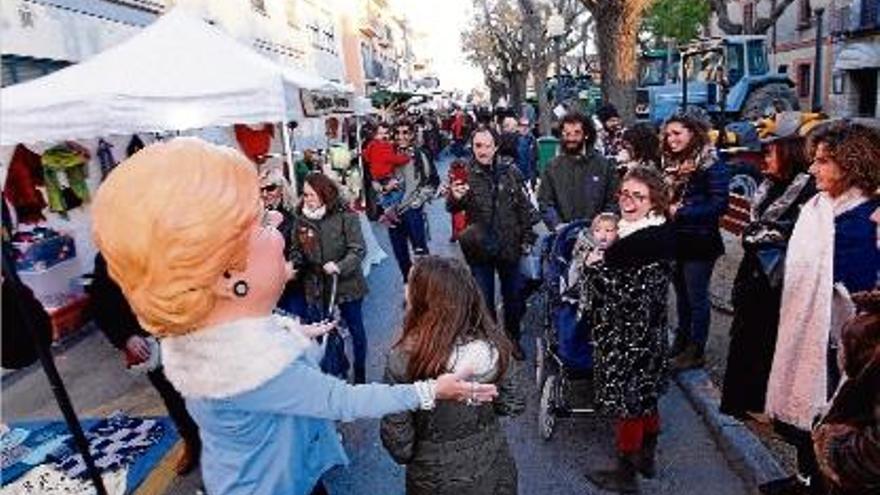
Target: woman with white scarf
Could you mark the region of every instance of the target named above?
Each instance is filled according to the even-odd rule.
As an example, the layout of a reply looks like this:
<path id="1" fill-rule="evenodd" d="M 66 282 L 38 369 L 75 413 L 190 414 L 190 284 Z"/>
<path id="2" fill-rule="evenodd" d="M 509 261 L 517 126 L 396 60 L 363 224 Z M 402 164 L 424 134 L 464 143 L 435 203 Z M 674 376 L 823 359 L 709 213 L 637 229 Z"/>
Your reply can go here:
<path id="1" fill-rule="evenodd" d="M 655 168 L 635 167 L 625 174 L 618 197 L 621 214 L 618 240 L 609 246 L 602 262 L 584 267 L 581 285 L 581 306 L 592 315 L 595 365 L 596 403 L 603 412 L 618 419 L 615 426 L 617 463 L 615 468 L 588 472 L 587 476 L 596 485 L 606 490 L 634 494 L 638 489 L 638 474 L 651 479 L 656 475 L 655 458 L 658 437 L 660 432 L 659 399 L 667 387 L 667 331 L 666 326 L 667 298 L 671 275 L 671 263 L 675 253 L 674 231 L 667 219 L 669 195 L 662 177 Z"/>
<path id="2" fill-rule="evenodd" d="M 820 128 L 810 139 L 811 173 L 815 178 L 819 193 L 805 203 L 793 231 L 786 260 L 778 337 L 767 393 L 766 412 L 774 420 L 777 431 L 798 450 L 798 476 L 773 482 L 763 489 L 772 494 L 778 487 L 794 485 L 809 486 L 812 493 L 822 493 L 809 433 L 816 419 L 825 409 L 840 380 L 837 356 L 840 326 L 852 315 L 853 310 L 848 293 L 876 288 L 880 269 L 877 216 L 880 205 L 876 195 L 880 182 L 880 132 L 857 124 L 842 122 Z"/>

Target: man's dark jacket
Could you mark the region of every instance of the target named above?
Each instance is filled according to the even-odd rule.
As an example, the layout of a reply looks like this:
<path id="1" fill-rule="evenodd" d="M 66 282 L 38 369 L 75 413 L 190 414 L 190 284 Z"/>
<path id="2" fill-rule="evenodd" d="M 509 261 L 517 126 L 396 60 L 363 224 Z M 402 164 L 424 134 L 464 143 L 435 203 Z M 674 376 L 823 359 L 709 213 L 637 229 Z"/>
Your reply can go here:
<path id="1" fill-rule="evenodd" d="M 508 262 L 519 261 L 524 246 L 534 242 L 535 235 L 531 228 L 537 221 L 537 215 L 524 190 L 523 179 L 514 161 L 506 158 L 496 158 L 496 162 L 490 167 L 484 166 L 472 160 L 468 166 L 468 193 L 458 201 L 450 196 L 447 202 L 447 207 L 450 212 L 465 211 L 468 224 L 460 239 L 460 245 L 468 263 L 488 263 L 497 259 Z M 496 235 L 498 251 L 494 256 L 485 249 L 486 236 Z M 492 213 L 494 196 L 496 208 L 494 222 Z"/>
<path id="2" fill-rule="evenodd" d="M 538 193 L 538 200 L 542 218 L 549 228 L 553 229 L 558 224 L 584 219 L 589 221 L 599 213 L 617 210 L 616 197 L 619 181 L 616 169 L 602 156 L 593 149 L 584 154 L 572 155 L 563 154 L 554 158 L 542 175 Z"/>

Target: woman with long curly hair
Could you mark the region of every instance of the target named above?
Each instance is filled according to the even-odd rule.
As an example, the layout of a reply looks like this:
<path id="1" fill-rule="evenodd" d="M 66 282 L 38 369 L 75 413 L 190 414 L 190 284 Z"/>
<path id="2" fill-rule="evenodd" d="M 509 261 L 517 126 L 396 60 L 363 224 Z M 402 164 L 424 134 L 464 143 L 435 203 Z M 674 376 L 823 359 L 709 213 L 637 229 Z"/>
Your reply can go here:
<path id="1" fill-rule="evenodd" d="M 815 131 L 808 143 L 812 161 L 809 171 L 815 177 L 818 193 L 804 204 L 793 230 L 786 259 L 777 342 L 767 390 L 766 411 L 783 437 L 797 448 L 799 476 L 780 481 L 789 484 L 801 484 L 807 479 L 813 493 L 822 493 L 809 432 L 819 414 L 824 410 L 841 377 L 837 362 L 840 328 L 852 311 L 848 294 L 875 288 L 880 280 L 880 250 L 878 246 L 878 217 L 880 206 L 877 191 L 880 186 L 880 131 L 845 121 L 830 124 Z"/>
<path id="2" fill-rule="evenodd" d="M 524 397 L 511 355 L 512 344 L 490 314 L 475 280 L 464 263 L 455 259 L 429 256 L 418 261 L 411 272 L 406 292 L 407 308 L 401 337 L 390 351 L 384 379 L 389 383 L 407 383 L 414 379 L 430 379 L 448 371 L 470 369 L 475 382 L 497 384 L 499 395 L 493 404 L 479 405 L 442 402 L 429 414 L 400 413 L 387 416 L 381 422 L 381 437 L 385 448 L 397 462 L 407 466 L 406 481 L 407 494 L 504 495 L 517 493 L 517 469 L 498 419 L 499 415 L 517 415 L 524 409 Z"/>
<path id="3" fill-rule="evenodd" d="M 727 209 L 729 177 L 728 169 L 724 162 L 717 159 L 708 135 L 708 124 L 689 114 L 676 114 L 668 119 L 664 126 L 662 146 L 664 174 L 671 189 L 671 205 L 670 209 L 676 244 L 676 263 L 673 280 L 676 296 L 678 325 L 673 352 L 673 367 L 680 370 L 704 365 L 704 353 L 710 325 L 709 285 L 716 260 L 723 254 L 724 248 L 718 221 Z"/>
<path id="4" fill-rule="evenodd" d="M 776 131 L 763 140 L 764 161 L 761 171 L 764 178 L 753 198 L 749 221 L 742 234 L 743 257 L 734 281 L 733 298 L 734 317 L 730 330 L 731 339 L 728 352 L 720 410 L 726 414 L 741 418 L 750 413 L 763 412 L 769 375 L 776 341 L 782 290 L 782 275 L 788 242 L 802 205 L 816 193 L 813 177 L 807 171 L 809 160 L 806 151 L 806 127 L 801 124 L 800 114 L 789 112 L 776 117 Z M 780 125 L 792 118 L 792 125 Z"/>

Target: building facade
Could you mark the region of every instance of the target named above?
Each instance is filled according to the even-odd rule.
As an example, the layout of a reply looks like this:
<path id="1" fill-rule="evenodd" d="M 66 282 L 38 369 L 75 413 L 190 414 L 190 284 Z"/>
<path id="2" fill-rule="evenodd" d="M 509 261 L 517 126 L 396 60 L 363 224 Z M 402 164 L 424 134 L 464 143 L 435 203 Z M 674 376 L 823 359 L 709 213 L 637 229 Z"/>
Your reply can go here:
<path id="1" fill-rule="evenodd" d="M 880 118 L 880 52 L 880 0 L 852 0 L 848 2 L 840 2 L 835 13 L 837 21 L 831 32 L 834 40 L 834 62 L 832 66 L 831 85 L 831 105 L 837 115 L 849 117 L 863 117 Z"/>
<path id="2" fill-rule="evenodd" d="M 165 7 L 161 1 L 141 0 L 121 0 L 112 2 L 95 0 L 7 0 L 0 3 L 0 28 L 2 32 L 2 86 L 28 81 L 80 61 L 124 41 L 155 20 L 163 11 Z"/>
<path id="3" fill-rule="evenodd" d="M 769 58 L 771 66 L 778 72 L 787 74 L 794 84 L 802 109 L 812 109 L 814 94 L 818 91 L 821 110 L 833 116 L 848 117 L 880 117 L 880 105 L 878 95 L 878 72 L 880 68 L 880 0 L 795 0 L 782 14 L 768 33 Z M 728 13 L 732 22 L 744 25 L 747 29 L 760 18 L 768 16 L 774 3 L 766 0 L 737 0 L 728 3 Z M 821 55 L 818 64 L 816 58 L 816 36 L 820 9 L 822 13 L 821 40 Z M 715 37 L 723 34 L 714 19 L 708 32 Z M 820 71 L 819 88 L 816 88 L 816 70 Z"/>

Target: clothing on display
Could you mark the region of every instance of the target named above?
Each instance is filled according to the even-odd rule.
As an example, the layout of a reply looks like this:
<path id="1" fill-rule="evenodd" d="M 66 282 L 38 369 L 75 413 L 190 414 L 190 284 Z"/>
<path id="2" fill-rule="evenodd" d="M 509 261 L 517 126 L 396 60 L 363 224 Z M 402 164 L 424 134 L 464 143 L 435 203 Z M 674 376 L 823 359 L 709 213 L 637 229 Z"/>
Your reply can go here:
<path id="1" fill-rule="evenodd" d="M 49 464 L 36 467 L 15 482 L 5 485 L 0 491 L 0 495 L 91 495 L 96 493 L 92 481 L 69 477 Z M 126 493 L 127 475 L 127 469 L 120 469 L 115 471 L 102 474 L 102 479 L 108 495 L 122 495 Z"/>
<path id="2" fill-rule="evenodd" d="M 128 157 L 130 157 L 145 147 L 144 143 L 138 135 L 133 135 L 131 140 L 128 145 L 126 149 L 126 153 Z"/>
<path id="3" fill-rule="evenodd" d="M 41 212 L 48 205 L 37 187 L 44 185 L 43 174 L 43 169 L 40 156 L 19 143 L 16 147 L 9 165 L 6 182 L 4 188 L 4 194 L 13 206 L 20 222 L 25 223 L 36 223 L 46 219 Z"/>
<path id="4" fill-rule="evenodd" d="M 32 469 L 36 465 L 44 462 L 47 456 L 62 445 L 70 436 L 66 425 L 62 423 L 54 423 L 29 433 L 22 442 L 14 446 L 16 452 L 3 451 L 2 473 L 0 475 L 5 485 L 17 479 Z M 22 455 L 23 451 L 19 447 L 23 448 L 28 451 Z"/>
<path id="5" fill-rule="evenodd" d="M 86 434 L 96 466 L 101 471 L 112 471 L 128 465 L 145 452 L 163 436 L 163 427 L 158 421 L 151 419 L 132 418 L 119 413 L 101 421 L 92 428 Z M 55 467 L 69 477 L 83 477 L 87 475 L 87 468 L 81 455 L 69 443 L 52 454 Z"/>
<path id="6" fill-rule="evenodd" d="M 113 145 L 103 139 L 99 139 L 98 144 L 97 155 L 100 165 L 102 179 L 106 177 L 118 164 L 113 155 L 112 151 Z"/>
<path id="7" fill-rule="evenodd" d="M 269 122 L 258 127 L 252 127 L 241 124 L 234 125 L 234 131 L 236 139 L 243 153 L 252 161 L 256 163 L 262 163 L 265 159 L 264 157 L 269 151 L 274 134 L 274 125 Z"/>
<path id="8" fill-rule="evenodd" d="M 71 201 L 77 199 L 82 202 L 88 202 L 90 197 L 88 187 L 86 183 L 87 169 L 87 164 L 90 158 L 88 151 L 72 142 L 50 148 L 42 156 L 43 172 L 49 206 L 51 210 L 66 216 L 66 212 L 74 207 Z M 73 196 L 64 194 L 62 182 L 65 180 Z"/>

